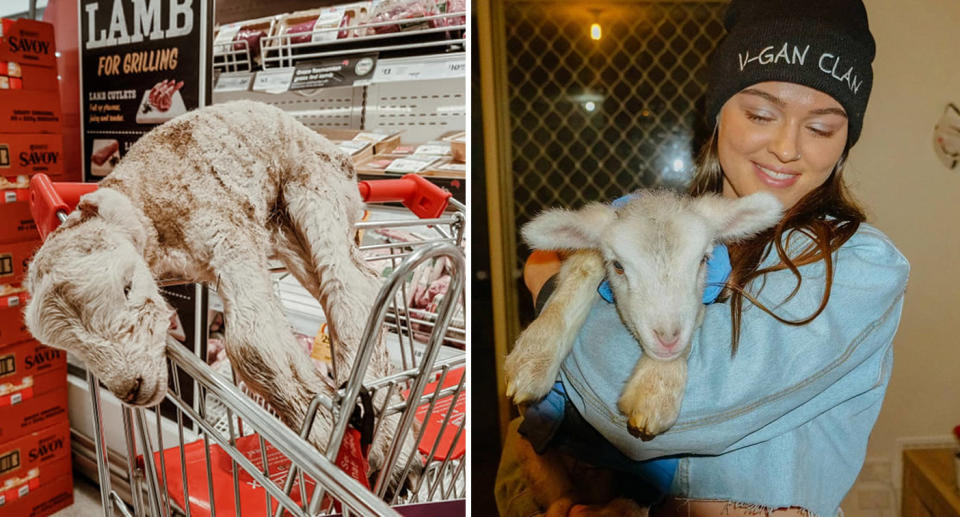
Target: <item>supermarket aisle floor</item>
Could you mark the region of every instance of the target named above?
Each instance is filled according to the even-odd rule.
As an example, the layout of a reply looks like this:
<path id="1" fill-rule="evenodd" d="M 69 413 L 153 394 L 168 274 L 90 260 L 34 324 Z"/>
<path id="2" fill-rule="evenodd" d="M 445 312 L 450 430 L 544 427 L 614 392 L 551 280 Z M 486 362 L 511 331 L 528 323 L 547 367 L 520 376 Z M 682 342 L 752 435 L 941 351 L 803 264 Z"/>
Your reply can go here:
<path id="1" fill-rule="evenodd" d="M 102 509 L 99 490 L 97 485 L 85 477 L 75 472 L 74 475 L 74 501 L 73 505 L 51 515 L 51 517 L 90 517 L 102 515 Z"/>

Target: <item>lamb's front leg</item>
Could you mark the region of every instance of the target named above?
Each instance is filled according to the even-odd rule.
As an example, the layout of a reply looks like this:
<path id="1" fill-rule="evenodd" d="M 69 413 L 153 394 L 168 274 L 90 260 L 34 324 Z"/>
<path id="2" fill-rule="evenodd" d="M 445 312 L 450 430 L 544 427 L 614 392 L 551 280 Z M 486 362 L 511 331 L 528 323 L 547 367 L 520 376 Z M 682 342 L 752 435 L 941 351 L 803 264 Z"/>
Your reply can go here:
<path id="1" fill-rule="evenodd" d="M 555 381 L 562 361 L 570 351 L 577 334 L 587 317 L 597 295 L 596 290 L 604 275 L 603 261 L 599 254 L 593 251 L 581 251 L 570 256 L 564 263 L 559 274 L 556 289 L 542 312 L 521 334 L 504 364 L 507 389 L 506 394 L 517 404 L 535 402 L 547 394 Z"/>
<path id="2" fill-rule="evenodd" d="M 669 429 L 677 420 L 685 388 L 687 373 L 687 360 L 685 355 L 670 361 L 660 361 L 644 357 L 639 360 L 618 402 L 618 408 L 627 418 L 628 428 L 631 434 L 643 440 L 650 440 Z"/>
<path id="3" fill-rule="evenodd" d="M 250 252 L 258 248 L 235 245 L 232 249 L 216 270 L 219 275 L 219 292 L 224 304 L 226 352 L 239 377 L 254 391 L 263 396 L 285 424 L 298 432 L 303 423 L 309 403 L 320 391 L 331 395 L 332 389 L 318 374 L 312 362 L 294 337 L 283 314 L 266 269 L 266 258 Z M 321 451 L 325 450 L 330 433 L 332 417 L 321 404 L 321 412 L 313 426 L 309 441 Z"/>

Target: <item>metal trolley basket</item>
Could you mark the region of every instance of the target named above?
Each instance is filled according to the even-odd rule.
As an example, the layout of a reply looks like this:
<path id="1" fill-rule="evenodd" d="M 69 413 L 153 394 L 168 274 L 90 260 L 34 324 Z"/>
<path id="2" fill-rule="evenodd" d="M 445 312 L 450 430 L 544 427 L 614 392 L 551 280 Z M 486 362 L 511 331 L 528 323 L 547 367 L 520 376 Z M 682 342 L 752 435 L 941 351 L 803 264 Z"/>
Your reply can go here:
<path id="1" fill-rule="evenodd" d="M 358 227 L 368 233 L 387 228 L 427 227 L 432 236 L 418 241 L 384 242 L 362 246 L 360 250 L 378 250 L 370 260 L 388 260 L 392 270 L 382 286 L 366 324 L 363 342 L 347 383 L 333 398 L 317 395 L 299 432 L 290 429 L 236 386 L 235 377 L 218 374 L 203 360 L 172 338 L 168 338 L 167 356 L 171 385 L 165 398 L 175 409 L 175 416 L 161 416 L 159 409 L 122 407 L 122 417 L 126 456 L 123 467 L 130 480 L 130 508 L 111 485 L 110 463 L 104 437 L 99 382 L 90 372 L 87 376 L 93 411 L 97 465 L 104 515 L 113 517 L 115 509 L 124 515 L 343 515 L 462 514 L 466 489 L 466 459 L 464 450 L 465 336 L 463 288 L 465 261 L 462 249 L 465 227 L 465 207 L 443 190 L 416 175 L 396 179 L 360 182 L 361 194 L 368 203 L 399 201 L 416 215 L 396 220 L 359 222 Z M 359 402 L 384 393 L 381 406 L 373 408 L 373 434 L 388 432 L 389 422 L 398 422 L 383 467 L 367 487 L 335 464 Z M 44 237 L 66 217 L 81 195 L 97 187 L 89 184 L 52 184 L 44 174 L 32 179 L 29 198 L 36 223 Z M 450 284 L 434 310 L 411 309 L 407 281 L 419 267 L 435 266 L 437 260 L 445 260 Z M 373 351 L 373 342 L 380 329 L 400 347 L 403 368 L 390 376 L 366 383 L 362 381 Z M 334 427 L 324 456 L 305 439 L 321 404 L 332 410 Z M 421 452 L 400 465 L 402 442 L 412 432 Z M 400 471 L 406 490 L 395 490 L 390 473 Z M 193 384 L 193 402 L 184 397 L 184 379 Z M 215 407 L 225 410 L 226 418 L 216 423 Z"/>

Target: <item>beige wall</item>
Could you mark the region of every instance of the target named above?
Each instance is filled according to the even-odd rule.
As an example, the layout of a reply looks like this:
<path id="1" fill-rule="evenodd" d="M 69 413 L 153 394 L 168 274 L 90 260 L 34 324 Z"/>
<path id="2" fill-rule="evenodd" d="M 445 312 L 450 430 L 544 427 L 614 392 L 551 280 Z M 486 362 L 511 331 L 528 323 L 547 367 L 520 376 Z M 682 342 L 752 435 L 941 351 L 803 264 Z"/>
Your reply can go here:
<path id="1" fill-rule="evenodd" d="M 960 3 L 956 0 L 865 0 L 878 49 L 874 65 L 875 81 L 862 138 L 852 153 L 848 178 L 857 198 L 866 206 L 871 222 L 887 233 L 910 262 L 912 268 L 901 326 L 895 342 L 895 365 L 888 393 L 868 449 L 868 459 L 896 460 L 897 440 L 906 437 L 945 436 L 960 422 L 960 167 L 952 171 L 943 166 L 933 152 L 932 129 L 948 101 L 960 105 Z"/>

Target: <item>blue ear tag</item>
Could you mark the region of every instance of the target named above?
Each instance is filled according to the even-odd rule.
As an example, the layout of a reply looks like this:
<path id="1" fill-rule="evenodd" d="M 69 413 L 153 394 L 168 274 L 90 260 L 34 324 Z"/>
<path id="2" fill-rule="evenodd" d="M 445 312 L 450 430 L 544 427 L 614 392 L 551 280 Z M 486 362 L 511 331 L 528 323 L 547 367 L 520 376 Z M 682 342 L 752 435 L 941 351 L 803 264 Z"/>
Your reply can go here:
<path id="1" fill-rule="evenodd" d="M 604 279 L 602 283 L 598 286 L 598 292 L 605 301 L 609 303 L 613 303 L 614 301 L 612 290 L 608 280 Z"/>
<path id="2" fill-rule="evenodd" d="M 727 247 L 723 244 L 717 244 L 714 249 L 711 257 L 707 263 L 707 268 L 705 286 L 702 301 L 703 304 L 710 304 L 716 301 L 719 296 L 728 277 L 732 270 Z M 614 303 L 614 296 L 608 280 L 605 279 L 599 286 L 597 290 L 601 297 L 608 303 Z"/>
<path id="3" fill-rule="evenodd" d="M 726 246 L 722 243 L 715 246 L 711 256 L 707 263 L 707 267 L 705 283 L 705 288 L 703 294 L 703 304 L 710 304 L 716 301 L 723 289 L 724 285 L 728 278 L 732 270 L 728 250 Z"/>

